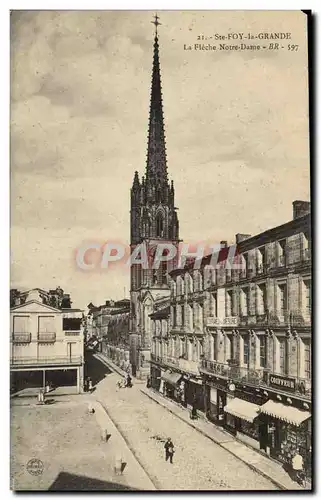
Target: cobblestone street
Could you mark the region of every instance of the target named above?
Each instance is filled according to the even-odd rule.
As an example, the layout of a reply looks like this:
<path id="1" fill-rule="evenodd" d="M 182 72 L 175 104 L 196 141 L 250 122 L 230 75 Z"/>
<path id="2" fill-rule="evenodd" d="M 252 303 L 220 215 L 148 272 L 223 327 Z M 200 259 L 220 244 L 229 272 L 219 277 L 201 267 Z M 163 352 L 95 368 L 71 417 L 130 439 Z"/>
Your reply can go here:
<path id="1" fill-rule="evenodd" d="M 183 422 L 140 392 L 141 383 L 135 383 L 133 388 L 117 389 L 117 382 L 121 377 L 115 373 L 109 373 L 99 381 L 93 394 L 94 397 L 103 403 L 112 418 L 157 488 L 164 490 L 277 490 L 276 486 L 229 453 Z M 164 461 L 164 439 L 170 436 L 174 443 L 176 451 L 173 465 Z M 89 362 L 88 371 L 93 370 L 95 364 L 98 371 L 102 371 L 100 361 L 93 359 Z"/>

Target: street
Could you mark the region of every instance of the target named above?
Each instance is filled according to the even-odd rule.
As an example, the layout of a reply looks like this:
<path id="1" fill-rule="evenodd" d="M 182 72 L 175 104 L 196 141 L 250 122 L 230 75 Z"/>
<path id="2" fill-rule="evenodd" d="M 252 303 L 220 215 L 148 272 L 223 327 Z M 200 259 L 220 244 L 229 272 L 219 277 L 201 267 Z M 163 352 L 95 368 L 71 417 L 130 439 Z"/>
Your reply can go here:
<path id="1" fill-rule="evenodd" d="M 161 490 L 277 490 L 276 486 L 225 450 L 173 415 L 140 392 L 140 387 L 145 386 L 134 381 L 133 388 L 118 389 L 117 382 L 121 377 L 116 373 L 111 372 L 103 363 L 89 355 L 87 363 L 87 372 L 96 384 L 92 397 L 102 402 L 105 407 L 130 447 L 157 488 Z M 167 437 L 171 437 L 176 450 L 173 465 L 165 461 L 164 454 L 164 442 Z"/>

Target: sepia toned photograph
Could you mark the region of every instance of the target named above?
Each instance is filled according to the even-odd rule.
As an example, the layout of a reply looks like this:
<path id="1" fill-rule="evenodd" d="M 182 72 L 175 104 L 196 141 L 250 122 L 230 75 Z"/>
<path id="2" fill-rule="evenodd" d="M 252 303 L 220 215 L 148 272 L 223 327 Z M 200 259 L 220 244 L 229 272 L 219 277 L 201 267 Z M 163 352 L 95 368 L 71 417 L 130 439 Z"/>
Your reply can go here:
<path id="1" fill-rule="evenodd" d="M 172 492 L 187 491 L 248 492 L 312 491 L 314 486 L 313 461 L 312 271 L 310 134 L 311 130 L 311 12 L 296 10 L 159 10 L 10 10 L 10 488 L 14 491 L 69 491 Z"/>

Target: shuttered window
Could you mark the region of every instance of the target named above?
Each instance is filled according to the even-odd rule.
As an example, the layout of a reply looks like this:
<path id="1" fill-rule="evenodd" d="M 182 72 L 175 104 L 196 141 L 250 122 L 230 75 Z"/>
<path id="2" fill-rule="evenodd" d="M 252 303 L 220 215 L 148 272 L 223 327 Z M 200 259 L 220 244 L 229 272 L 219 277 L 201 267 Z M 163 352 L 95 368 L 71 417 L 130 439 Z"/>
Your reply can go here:
<path id="1" fill-rule="evenodd" d="M 38 332 L 41 333 L 55 333 L 55 327 L 54 316 L 39 316 L 38 321 Z"/>
<path id="2" fill-rule="evenodd" d="M 29 333 L 29 316 L 14 316 L 13 321 L 13 332 L 16 333 Z"/>

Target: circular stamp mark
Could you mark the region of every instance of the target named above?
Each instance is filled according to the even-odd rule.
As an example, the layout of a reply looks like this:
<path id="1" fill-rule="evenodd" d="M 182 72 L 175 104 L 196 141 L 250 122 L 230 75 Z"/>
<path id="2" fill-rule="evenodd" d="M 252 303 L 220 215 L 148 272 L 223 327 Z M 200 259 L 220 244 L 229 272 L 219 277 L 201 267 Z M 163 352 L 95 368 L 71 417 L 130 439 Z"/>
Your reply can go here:
<path id="1" fill-rule="evenodd" d="M 42 474 L 44 469 L 44 465 L 42 461 L 38 459 L 32 459 L 28 461 L 26 468 L 29 473 L 36 476 Z"/>

